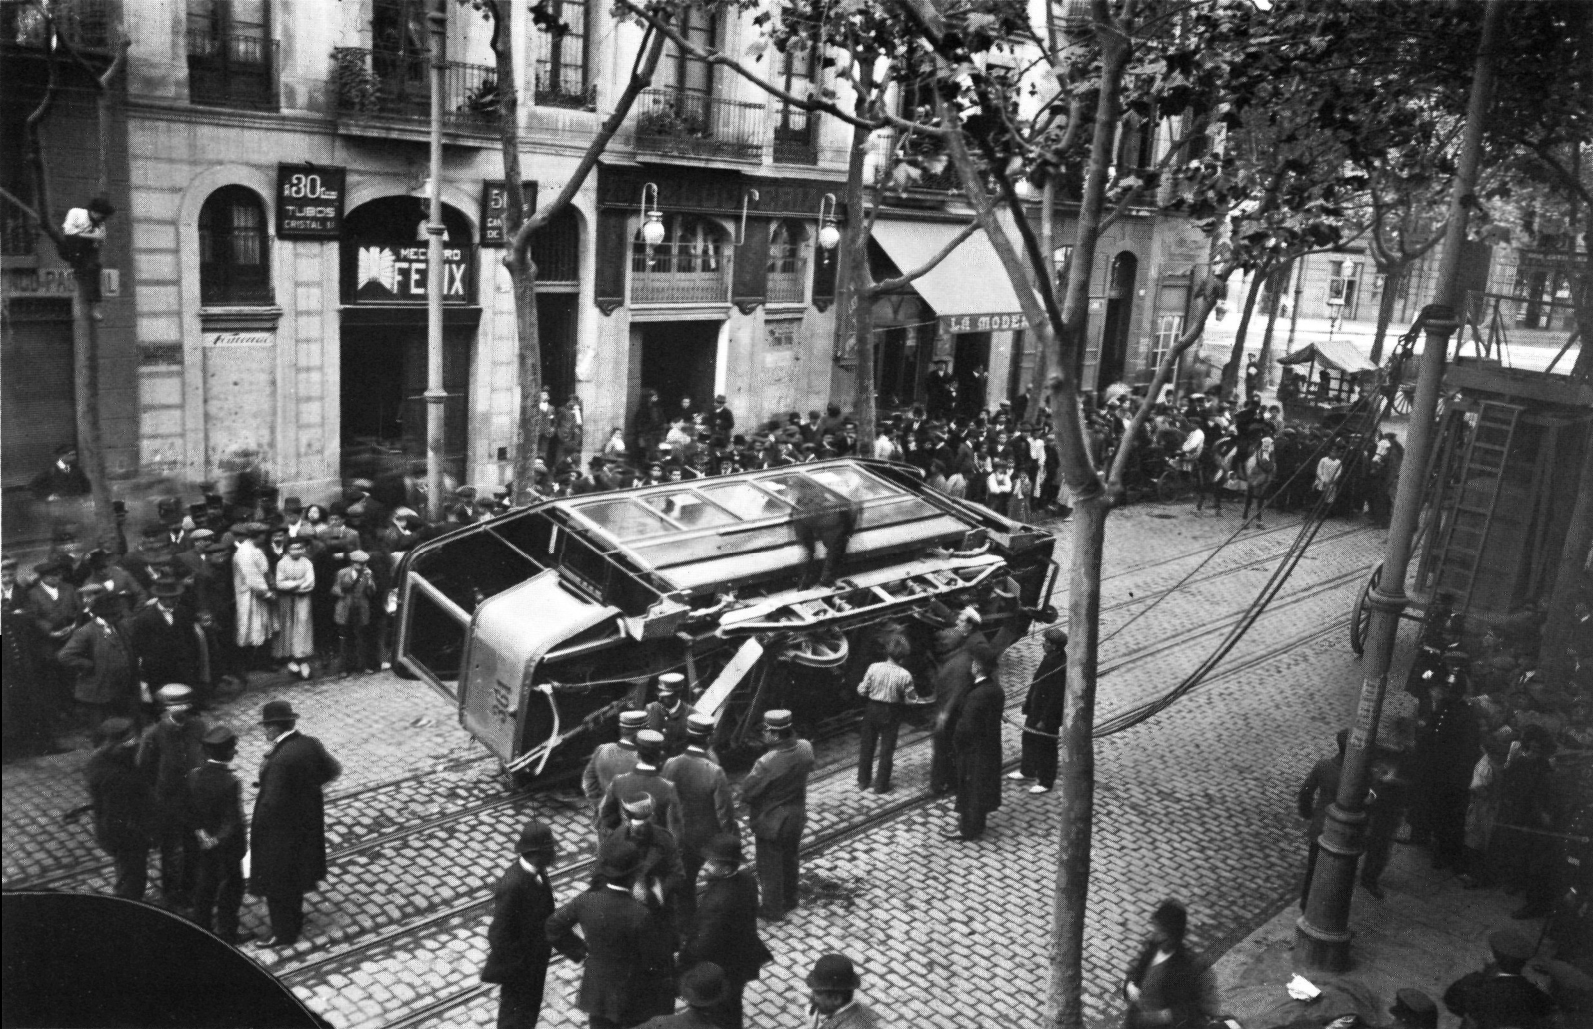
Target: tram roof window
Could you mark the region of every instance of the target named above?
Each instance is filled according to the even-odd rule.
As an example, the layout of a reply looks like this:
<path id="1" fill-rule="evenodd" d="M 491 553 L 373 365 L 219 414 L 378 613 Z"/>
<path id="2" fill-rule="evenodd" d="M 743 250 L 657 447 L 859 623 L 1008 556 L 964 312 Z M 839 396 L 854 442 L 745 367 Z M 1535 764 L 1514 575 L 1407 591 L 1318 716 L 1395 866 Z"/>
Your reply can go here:
<path id="1" fill-rule="evenodd" d="M 805 471 L 805 475 L 843 496 L 856 500 L 862 500 L 901 495 L 895 490 L 852 467 L 844 466 L 833 466 Z"/>
<path id="2" fill-rule="evenodd" d="M 753 521 L 776 516 L 783 516 L 791 509 L 789 504 L 747 482 L 730 482 L 700 488 L 701 493 L 742 520 Z"/>
<path id="3" fill-rule="evenodd" d="M 576 512 L 616 539 L 629 540 L 675 532 L 679 527 L 652 509 L 627 498 L 585 504 L 575 508 Z"/>
<path id="4" fill-rule="evenodd" d="M 700 528 L 737 523 L 736 517 L 717 507 L 702 496 L 690 490 L 679 491 L 642 497 L 642 502 L 651 508 L 675 520 L 687 529 Z"/>

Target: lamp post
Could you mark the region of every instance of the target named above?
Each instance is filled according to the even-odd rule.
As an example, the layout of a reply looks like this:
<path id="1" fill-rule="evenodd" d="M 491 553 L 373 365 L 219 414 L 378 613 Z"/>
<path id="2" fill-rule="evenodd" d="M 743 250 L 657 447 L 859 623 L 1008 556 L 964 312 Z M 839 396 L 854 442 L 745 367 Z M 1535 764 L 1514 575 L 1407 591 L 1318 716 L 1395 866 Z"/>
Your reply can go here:
<path id="1" fill-rule="evenodd" d="M 658 188 L 655 183 L 648 182 L 643 185 L 639 210 L 642 216 L 641 233 L 644 243 L 649 247 L 659 246 L 665 238 L 665 229 L 661 213 L 658 209 Z M 647 200 L 651 193 L 652 203 L 650 207 Z"/>
<path id="2" fill-rule="evenodd" d="M 833 251 L 840 241 L 841 234 L 835 223 L 836 198 L 833 193 L 827 193 L 822 196 L 819 211 L 819 228 L 817 238 L 820 247 L 826 251 Z"/>
<path id="3" fill-rule="evenodd" d="M 1329 805 L 1305 912 L 1297 923 L 1295 962 L 1300 968 L 1342 971 L 1351 966 L 1349 916 L 1357 862 L 1364 848 L 1368 775 L 1401 614 L 1408 601 L 1404 588 L 1434 440 L 1437 404 L 1450 337 L 1458 327 L 1455 311 L 1459 292 L 1459 261 L 1466 234 L 1468 211 L 1476 186 L 1484 122 L 1494 74 L 1494 43 L 1503 14 L 1504 0 L 1488 0 L 1478 48 L 1459 165 L 1453 185 L 1435 299 L 1422 313 L 1426 337 L 1380 582 L 1369 596 L 1372 611 L 1364 660 L 1366 664 L 1359 701 L 1333 803 Z"/>
<path id="4" fill-rule="evenodd" d="M 428 237 L 427 274 L 427 387 L 423 397 L 426 403 L 427 497 L 428 515 L 432 521 L 441 521 L 443 512 L 444 474 L 443 463 L 446 392 L 443 387 L 443 348 L 444 226 L 441 201 L 443 92 L 446 63 L 446 15 L 442 0 L 435 0 L 428 17 L 431 47 L 430 84 L 430 155 L 429 209 L 426 230 Z"/>

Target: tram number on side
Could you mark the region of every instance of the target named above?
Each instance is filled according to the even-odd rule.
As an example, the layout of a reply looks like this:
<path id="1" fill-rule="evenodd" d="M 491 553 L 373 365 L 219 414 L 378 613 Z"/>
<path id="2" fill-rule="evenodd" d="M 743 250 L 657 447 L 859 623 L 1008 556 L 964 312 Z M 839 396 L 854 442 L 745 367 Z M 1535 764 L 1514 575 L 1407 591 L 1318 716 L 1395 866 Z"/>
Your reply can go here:
<path id="1" fill-rule="evenodd" d="M 516 714 L 517 705 L 513 704 L 513 690 L 510 684 L 499 678 L 495 678 L 492 694 L 492 712 L 495 718 L 501 723 L 512 722 Z"/>

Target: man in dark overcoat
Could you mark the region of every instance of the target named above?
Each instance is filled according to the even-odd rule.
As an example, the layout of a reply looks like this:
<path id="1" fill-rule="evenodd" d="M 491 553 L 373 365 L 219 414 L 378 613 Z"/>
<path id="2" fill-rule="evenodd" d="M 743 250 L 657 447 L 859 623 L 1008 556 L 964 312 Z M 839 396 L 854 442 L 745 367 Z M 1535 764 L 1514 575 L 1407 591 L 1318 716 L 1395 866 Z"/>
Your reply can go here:
<path id="1" fill-rule="evenodd" d="M 130 641 L 138 661 L 140 680 L 153 692 L 170 683 L 178 683 L 198 689 L 206 688 L 201 667 L 200 637 L 193 615 L 179 603 L 184 591 L 180 584 L 171 580 L 158 580 L 153 589 L 157 603 L 138 610 L 127 623 Z"/>
<path id="2" fill-rule="evenodd" d="M 704 863 L 709 845 L 722 833 L 738 833 L 738 828 L 733 799 L 726 774 L 709 754 L 709 739 L 715 727 L 714 718 L 694 713 L 689 717 L 687 743 L 684 753 L 669 759 L 662 770 L 663 777 L 674 784 L 679 797 L 682 816 L 682 831 L 680 837 L 685 878 L 688 919 L 695 892 L 698 874 Z"/>
<path id="3" fill-rule="evenodd" d="M 631 886 L 643 860 L 639 849 L 630 841 L 614 834 L 599 845 L 597 871 L 601 883 L 560 907 L 547 920 L 545 930 L 548 942 L 572 961 L 585 963 L 577 1007 L 589 1016 L 591 1029 L 623 1029 L 673 1009 L 673 935 L 660 916 L 632 897 Z"/>
<path id="4" fill-rule="evenodd" d="M 622 827 L 627 818 L 621 806 L 636 795 L 645 794 L 654 801 L 651 820 L 669 831 L 678 839 L 683 830 L 682 811 L 679 796 L 673 784 L 661 775 L 664 742 L 662 734 L 649 729 L 638 731 L 635 743 L 638 759 L 634 768 L 614 777 L 599 808 L 598 817 L 599 834 L 606 834 Z"/>
<path id="5" fill-rule="evenodd" d="M 258 942 L 265 947 L 287 946 L 297 942 L 303 926 L 303 896 L 327 876 L 323 787 L 341 774 L 342 768 L 317 739 L 297 731 L 297 715 L 288 701 L 276 700 L 263 705 L 261 724 L 271 742 L 261 766 L 251 826 L 251 892 L 266 899 L 271 933 Z"/>
<path id="6" fill-rule="evenodd" d="M 936 715 L 932 736 L 930 791 L 941 795 L 951 791 L 955 783 L 954 761 L 950 738 L 950 727 L 957 711 L 974 682 L 971 648 L 986 643 L 979 630 L 980 616 L 970 608 L 959 613 L 955 624 L 936 635 L 935 650 L 944 656 L 934 679 L 934 696 Z"/>
<path id="7" fill-rule="evenodd" d="M 84 772 L 91 805 L 96 843 L 112 858 L 115 871 L 114 896 L 141 901 L 147 882 L 147 859 L 151 844 L 151 827 L 153 816 L 153 798 L 147 778 L 137 769 L 135 758 L 139 740 L 132 720 L 122 717 L 106 719 L 98 728 L 99 746 L 90 758 Z"/>
<path id="8" fill-rule="evenodd" d="M 481 974 L 482 982 L 501 984 L 497 1024 L 500 1029 L 534 1029 L 538 1023 L 551 947 L 546 935 L 546 922 L 556 909 L 547 870 L 556 852 L 556 842 L 550 827 L 534 819 L 523 828 L 517 846 L 517 857 L 494 887 L 494 912 L 488 931 L 489 953 Z"/>
<path id="9" fill-rule="evenodd" d="M 0 581 L 3 585 L 0 607 L 0 684 L 4 695 L 3 722 L 6 761 L 16 753 L 50 753 L 55 751 L 53 733 L 58 696 L 56 687 L 53 648 L 46 654 L 37 625 L 27 612 L 24 593 L 16 582 L 17 560 L 9 555 L 0 560 Z"/>
<path id="10" fill-rule="evenodd" d="M 759 902 L 758 884 L 750 869 L 742 868 L 743 857 L 740 841 L 733 833 L 717 835 L 707 848 L 703 871 L 706 883 L 681 949 L 679 965 L 686 970 L 705 962 L 714 963 L 724 971 L 727 987 L 725 1000 L 712 1012 L 720 1029 L 743 1029 L 743 994 L 747 983 L 760 977 L 762 966 L 773 958 L 758 935 L 756 921 Z"/>
<path id="11" fill-rule="evenodd" d="M 1537 1029 L 1547 1023 L 1553 1007 L 1550 997 L 1522 975 L 1526 964 L 1535 954 L 1538 946 L 1529 938 L 1515 930 L 1502 930 L 1487 937 L 1493 962 L 1488 967 L 1467 974 L 1452 984 L 1443 995 L 1444 1004 L 1454 1014 L 1462 1018 L 1461 1029 Z"/>
<path id="12" fill-rule="evenodd" d="M 1001 805 L 1001 717 L 1006 695 L 996 677 L 998 654 L 990 644 L 980 643 L 971 650 L 974 684 L 954 713 L 949 728 L 956 773 L 956 807 L 959 817 L 958 829 L 944 834 L 948 838 L 964 842 L 978 840 L 985 830 L 987 816 Z"/>
<path id="13" fill-rule="evenodd" d="M 778 921 L 798 906 L 799 859 L 801 837 L 805 828 L 807 781 L 816 759 L 810 742 L 795 737 L 790 710 L 770 709 L 764 715 L 765 736 L 770 748 L 758 758 L 742 783 L 742 793 L 750 808 L 749 820 L 756 843 L 756 860 L 762 897 L 761 916 Z"/>
<path id="14" fill-rule="evenodd" d="M 1305 909 L 1320 848 L 1319 840 L 1325 826 L 1328 808 L 1336 798 L 1348 737 L 1348 730 L 1340 730 L 1335 737 L 1338 752 L 1332 757 L 1325 757 L 1316 762 L 1297 792 L 1297 810 L 1300 818 L 1308 821 L 1307 834 L 1308 854 L 1300 901 L 1301 910 Z"/>
<path id="15" fill-rule="evenodd" d="M 73 697 L 89 714 L 90 721 L 96 724 L 107 717 L 126 717 L 141 722 L 140 697 L 136 675 L 136 660 L 124 629 L 118 621 L 121 605 L 120 599 L 97 584 L 89 584 L 79 592 L 89 603 L 90 619 L 73 631 L 59 655 L 60 664 L 75 675 Z"/>
<path id="16" fill-rule="evenodd" d="M 1413 808 L 1418 820 L 1431 834 L 1433 867 L 1442 868 L 1460 862 L 1471 777 L 1478 759 L 1479 733 L 1476 717 L 1465 699 L 1463 690 L 1455 679 L 1447 674 L 1433 687 L 1431 707 L 1425 717 L 1419 719 L 1415 748 L 1416 784 Z"/>
<path id="17" fill-rule="evenodd" d="M 217 726 L 207 731 L 201 741 L 206 761 L 187 775 L 191 810 L 191 824 L 197 847 L 197 871 L 193 899 L 193 921 L 231 945 L 238 942 L 239 915 L 244 891 L 243 860 L 249 846 L 242 807 L 241 784 L 231 766 L 237 750 L 237 735 L 227 726 Z"/>
<path id="18" fill-rule="evenodd" d="M 189 686 L 174 683 L 162 686 L 156 694 L 162 715 L 143 732 L 137 756 L 138 768 L 153 785 L 155 802 L 155 834 L 161 858 L 161 889 L 168 902 L 182 907 L 189 905 L 197 873 L 198 843 L 190 828 L 191 804 L 188 783 L 189 773 L 205 763 L 202 741 L 209 727 L 193 711 L 193 691 Z"/>
<path id="19" fill-rule="evenodd" d="M 1022 712 L 1025 717 L 1020 769 L 1008 775 L 1015 781 L 1037 780 L 1029 791 L 1037 795 L 1053 789 L 1057 770 L 1060 729 L 1065 705 L 1068 635 L 1058 625 L 1046 629 L 1043 635 L 1043 654 L 1023 703 Z"/>

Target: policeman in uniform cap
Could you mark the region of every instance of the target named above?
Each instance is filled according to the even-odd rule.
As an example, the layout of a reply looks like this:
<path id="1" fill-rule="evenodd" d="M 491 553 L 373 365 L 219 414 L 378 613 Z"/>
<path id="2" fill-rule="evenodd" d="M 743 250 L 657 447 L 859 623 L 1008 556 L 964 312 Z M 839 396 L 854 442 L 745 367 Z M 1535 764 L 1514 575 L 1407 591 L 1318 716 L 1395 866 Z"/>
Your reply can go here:
<path id="1" fill-rule="evenodd" d="M 739 833 L 733 799 L 726 774 L 711 753 L 708 743 L 717 723 L 712 717 L 694 712 L 688 718 L 687 745 L 683 753 L 669 759 L 662 768 L 662 777 L 675 785 L 682 811 L 682 830 L 680 838 L 687 889 L 688 913 L 695 895 L 695 884 L 709 844 L 722 833 Z"/>
<path id="2" fill-rule="evenodd" d="M 192 831 L 197 850 L 193 905 L 194 921 L 226 942 L 234 944 L 238 941 L 239 914 L 244 892 L 243 859 L 248 848 L 240 783 L 231 766 L 238 746 L 235 732 L 220 724 L 208 730 L 201 739 L 205 762 L 189 772 L 187 777 L 192 816 Z"/>
<path id="3" fill-rule="evenodd" d="M 795 738 L 790 710 L 772 709 L 764 714 L 765 738 L 769 745 L 742 782 L 742 793 L 750 808 L 750 823 L 756 843 L 756 861 L 762 896 L 760 915 L 777 921 L 798 906 L 799 846 L 805 826 L 807 781 L 816 760 L 810 742 Z"/>
<path id="4" fill-rule="evenodd" d="M 820 956 L 805 981 L 810 989 L 809 1013 L 813 1029 L 873 1029 L 881 1023 L 871 1009 L 856 999 L 855 992 L 862 984 L 851 960 L 845 954 L 831 953 Z"/>
<path id="5" fill-rule="evenodd" d="M 542 1004 L 546 972 L 552 948 L 545 931 L 546 920 L 554 913 L 555 906 L 547 869 L 558 849 L 551 828 L 535 818 L 522 829 L 516 848 L 516 858 L 494 887 L 494 913 L 488 931 L 489 953 L 481 974 L 482 982 L 501 984 L 498 1029 L 535 1029 Z"/>
<path id="6" fill-rule="evenodd" d="M 659 732 L 643 728 L 636 735 L 637 762 L 631 770 L 617 775 L 613 778 L 598 812 L 599 832 L 605 834 L 621 828 L 628 817 L 621 809 L 621 803 L 638 794 L 645 794 L 653 800 L 651 820 L 669 831 L 677 841 L 683 832 L 681 801 L 675 786 L 661 775 L 664 738 Z"/>
<path id="7" fill-rule="evenodd" d="M 685 749 L 688 730 L 688 720 L 693 710 L 685 698 L 685 677 L 676 671 L 660 674 L 657 681 L 658 698 L 646 708 L 647 728 L 663 734 L 665 758 L 670 758 L 680 754 Z"/>
<path id="8" fill-rule="evenodd" d="M 623 711 L 618 718 L 620 738 L 617 742 L 603 743 L 593 753 L 582 776 L 582 788 L 592 807 L 595 824 L 602 803 L 615 776 L 634 769 L 638 759 L 635 738 L 638 731 L 646 727 L 647 715 L 644 710 Z"/>
<path id="9" fill-rule="evenodd" d="M 1386 1029 L 1437 1029 L 1438 1021 L 1438 1011 L 1435 1002 L 1427 995 L 1421 991 L 1409 988 L 1397 989 L 1394 1003 L 1388 1010 L 1394 1021 Z"/>
<path id="10" fill-rule="evenodd" d="M 1443 999 L 1450 1011 L 1462 1018 L 1462 1029 L 1533 1029 L 1546 1023 L 1552 1007 L 1550 997 L 1521 975 L 1526 963 L 1537 951 L 1534 942 L 1513 929 L 1492 933 L 1487 940 L 1493 959 L 1491 966 L 1462 977 L 1446 990 Z"/>
<path id="11" fill-rule="evenodd" d="M 209 728 L 193 711 L 194 692 L 188 685 L 172 683 L 161 687 L 156 696 L 162 716 L 144 731 L 137 756 L 137 766 L 154 786 L 155 812 L 155 834 L 161 858 L 161 890 L 170 904 L 186 907 L 190 903 L 197 876 L 199 845 L 189 826 L 190 810 L 189 774 L 206 762 L 202 742 Z"/>

